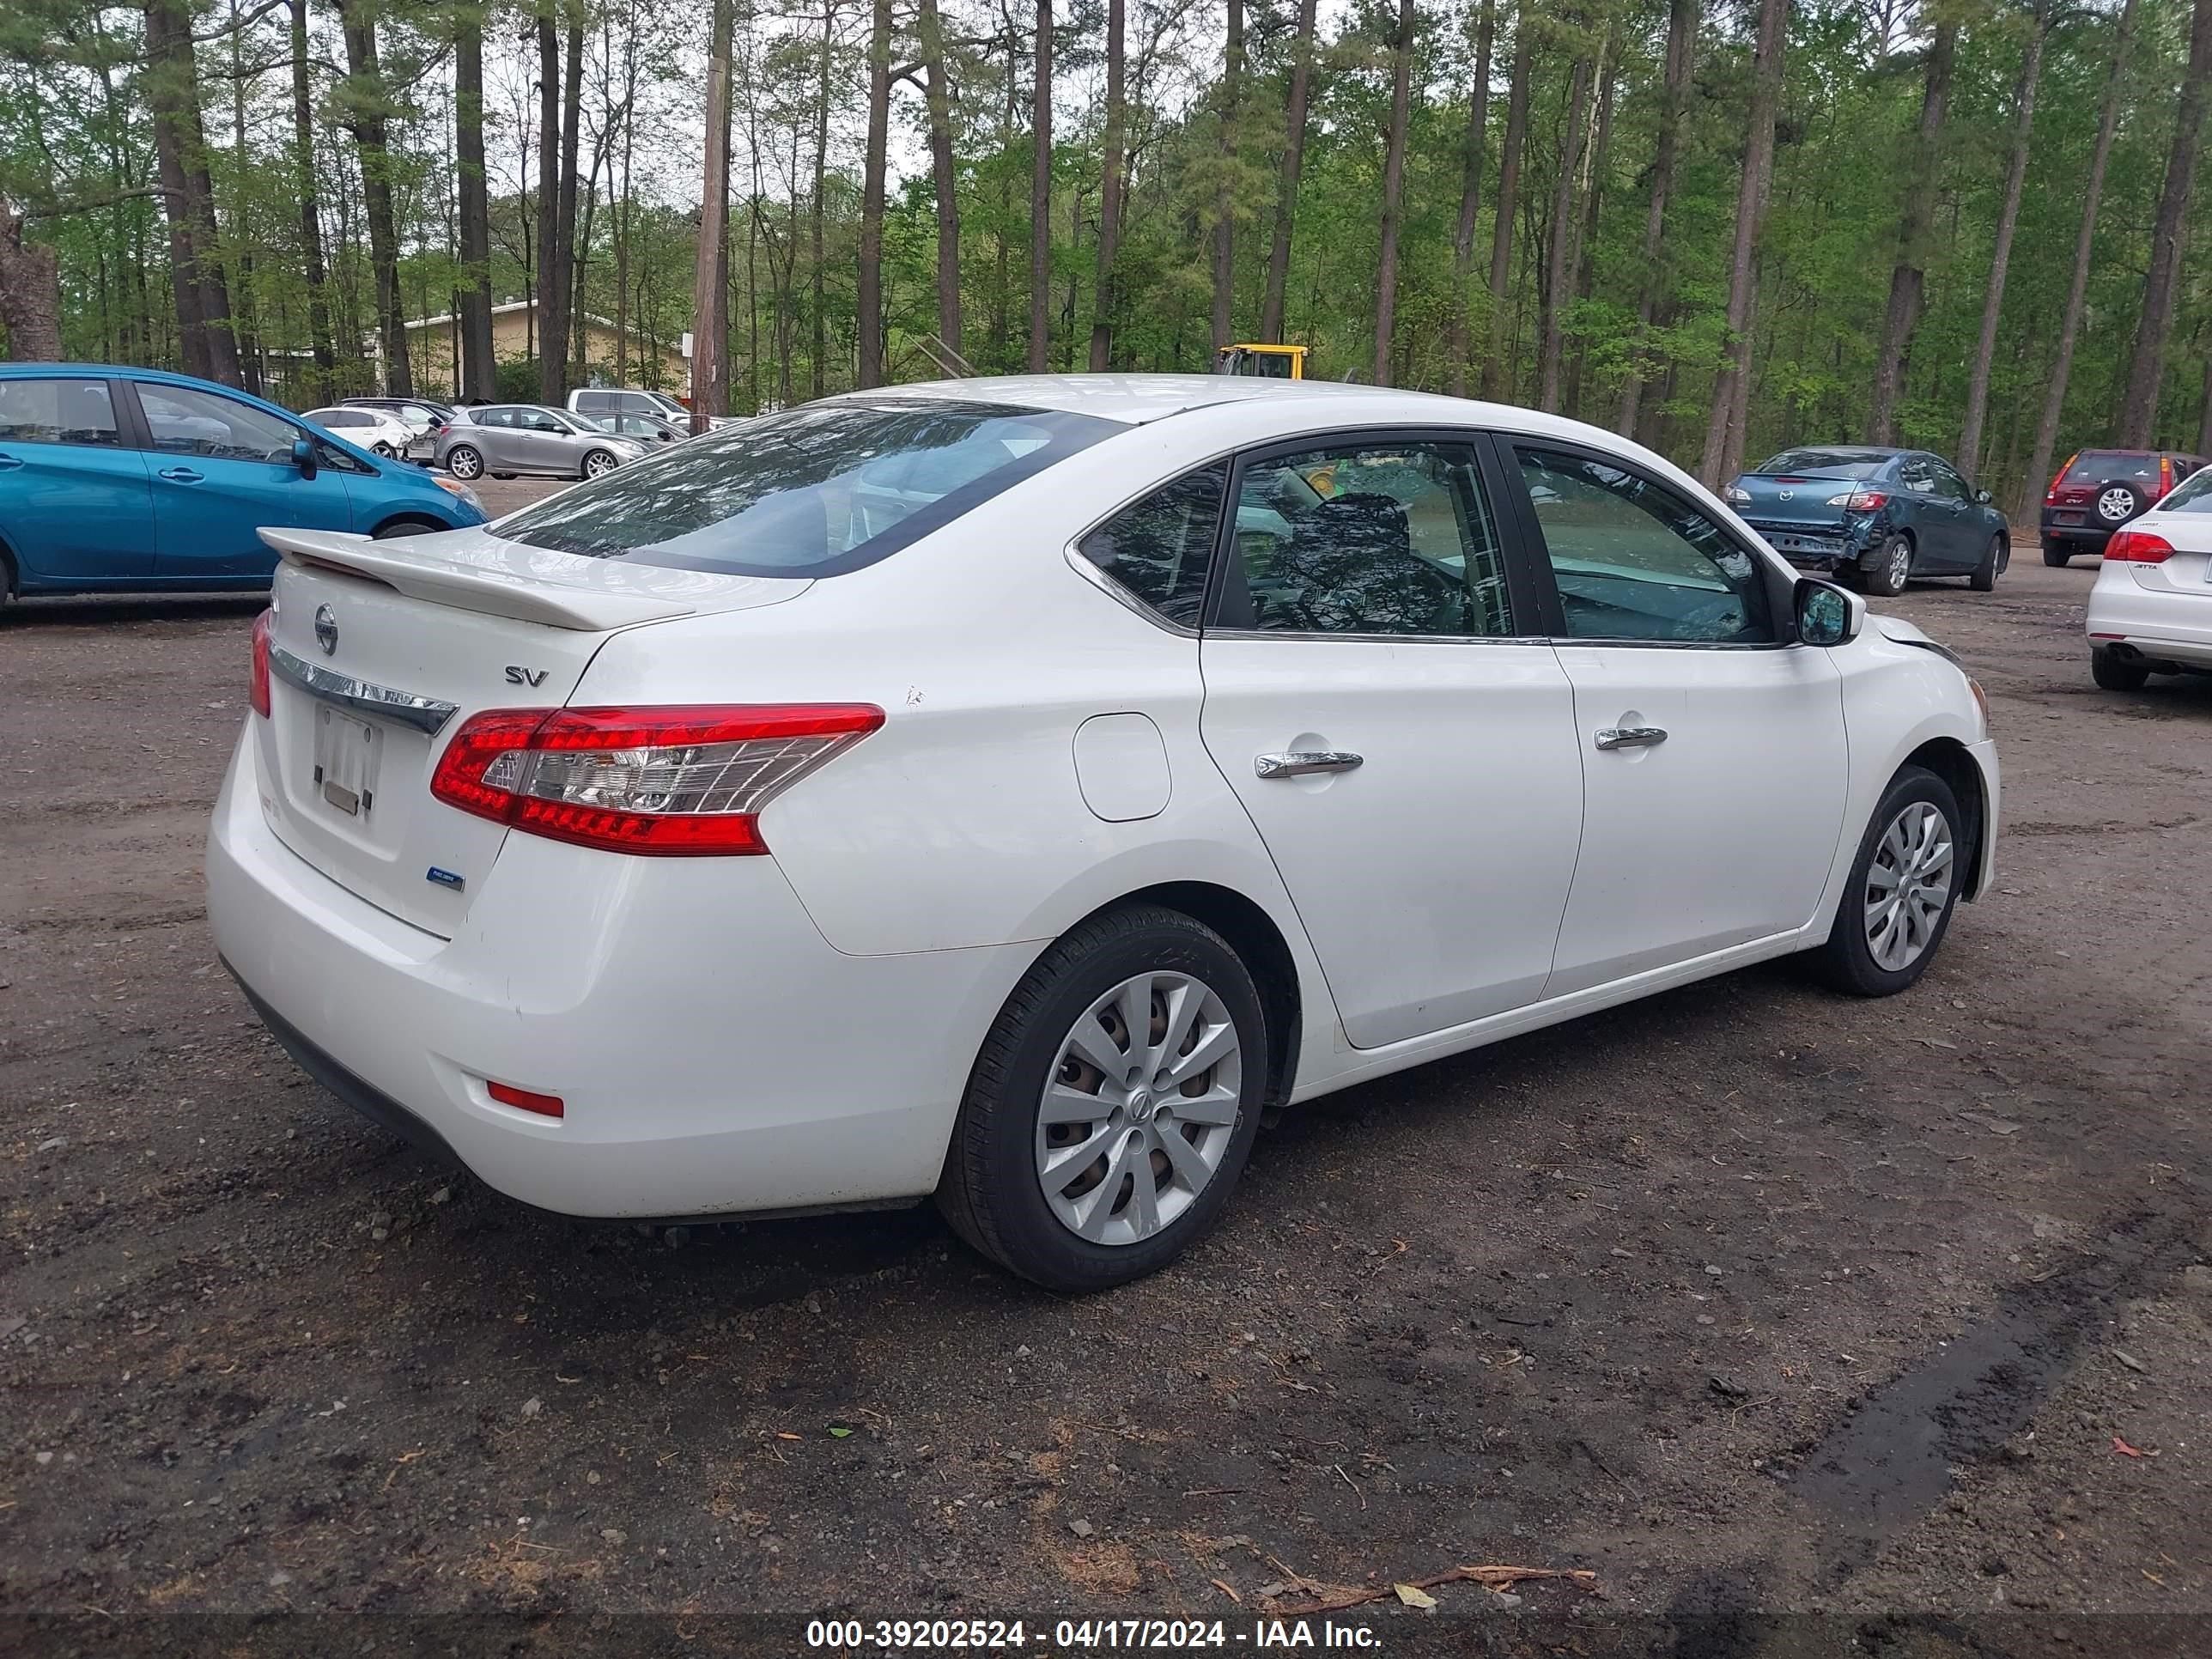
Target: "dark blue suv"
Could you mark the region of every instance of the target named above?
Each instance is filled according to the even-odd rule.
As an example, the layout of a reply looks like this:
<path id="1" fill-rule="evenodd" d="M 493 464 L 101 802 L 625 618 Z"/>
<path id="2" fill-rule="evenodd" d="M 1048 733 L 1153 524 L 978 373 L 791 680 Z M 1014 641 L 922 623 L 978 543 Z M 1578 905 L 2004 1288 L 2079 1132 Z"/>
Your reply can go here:
<path id="1" fill-rule="evenodd" d="M 260 526 L 310 527 L 388 538 L 480 525 L 487 515 L 467 486 L 366 452 L 270 403 L 207 381 L 160 371 L 100 365 L 0 364 L 0 604 L 12 596 L 128 590 L 252 590 L 268 586 L 277 556 L 258 538 Z"/>

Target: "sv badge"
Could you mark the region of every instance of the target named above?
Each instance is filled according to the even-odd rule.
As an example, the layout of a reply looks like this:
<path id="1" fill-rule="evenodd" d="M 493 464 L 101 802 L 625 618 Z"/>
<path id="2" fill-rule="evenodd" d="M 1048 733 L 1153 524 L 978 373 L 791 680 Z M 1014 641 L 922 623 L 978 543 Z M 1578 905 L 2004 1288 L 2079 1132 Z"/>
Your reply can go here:
<path id="1" fill-rule="evenodd" d="M 506 681 L 509 684 L 535 688 L 542 684 L 548 676 L 549 671 L 542 669 L 532 669 L 516 665 L 507 665 L 504 671 Z"/>

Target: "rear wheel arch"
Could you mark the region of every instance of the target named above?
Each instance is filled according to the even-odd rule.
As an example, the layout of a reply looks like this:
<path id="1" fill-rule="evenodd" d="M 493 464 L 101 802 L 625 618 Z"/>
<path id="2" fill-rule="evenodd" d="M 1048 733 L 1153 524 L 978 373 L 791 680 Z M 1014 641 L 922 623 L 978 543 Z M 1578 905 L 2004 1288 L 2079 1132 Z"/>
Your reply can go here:
<path id="1" fill-rule="evenodd" d="M 1235 951 L 1258 988 L 1267 1022 L 1268 1078 L 1262 1109 L 1271 1113 L 1285 1104 L 1295 1084 L 1300 1046 L 1303 995 L 1295 957 L 1279 927 L 1263 908 L 1236 890 L 1211 882 L 1168 882 L 1127 892 L 1100 906 L 1071 925 L 1069 933 L 1098 916 L 1125 908 L 1155 906 L 1177 911 L 1213 929 Z"/>
<path id="2" fill-rule="evenodd" d="M 1981 769 L 1963 743 L 1953 738 L 1937 738 L 1928 740 L 1904 758 L 1896 770 L 1916 765 L 1936 775 L 1950 788 L 1966 822 L 1961 826 L 1966 855 L 1960 896 L 1970 900 L 1979 897 L 1983 848 L 1989 830 L 1985 784 Z"/>

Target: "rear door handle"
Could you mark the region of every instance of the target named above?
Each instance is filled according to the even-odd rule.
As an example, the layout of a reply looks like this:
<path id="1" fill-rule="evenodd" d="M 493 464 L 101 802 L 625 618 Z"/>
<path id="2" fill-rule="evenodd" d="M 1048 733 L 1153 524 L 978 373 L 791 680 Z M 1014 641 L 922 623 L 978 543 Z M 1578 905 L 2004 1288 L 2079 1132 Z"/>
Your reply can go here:
<path id="1" fill-rule="evenodd" d="M 1601 728 L 1595 733 L 1595 746 L 1602 751 L 1626 748 L 1655 746 L 1666 741 L 1668 734 L 1664 729 L 1653 726 Z"/>
<path id="2" fill-rule="evenodd" d="M 1320 751 L 1294 751 L 1258 755 L 1255 762 L 1256 775 L 1263 779 L 1290 778 L 1316 774 L 1348 771 L 1362 766 L 1364 757 L 1357 753 L 1323 750 Z"/>
<path id="3" fill-rule="evenodd" d="M 13 470 L 21 467 L 24 464 L 21 460 L 4 453 L 0 453 L 0 470 Z"/>
<path id="4" fill-rule="evenodd" d="M 204 475 L 188 467 L 178 466 L 162 470 L 158 475 L 164 479 L 174 482 L 188 483 L 203 481 Z"/>

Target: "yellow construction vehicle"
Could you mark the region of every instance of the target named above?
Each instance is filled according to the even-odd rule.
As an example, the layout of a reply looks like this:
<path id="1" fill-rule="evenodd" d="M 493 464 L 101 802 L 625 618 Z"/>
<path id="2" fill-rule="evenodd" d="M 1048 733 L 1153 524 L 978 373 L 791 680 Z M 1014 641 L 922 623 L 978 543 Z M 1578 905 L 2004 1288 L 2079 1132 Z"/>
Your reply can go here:
<path id="1" fill-rule="evenodd" d="M 1224 374 L 1299 380 L 1305 378 L 1305 362 L 1309 348 L 1300 345 L 1244 343 L 1222 347 L 1218 353 L 1215 373 Z"/>

